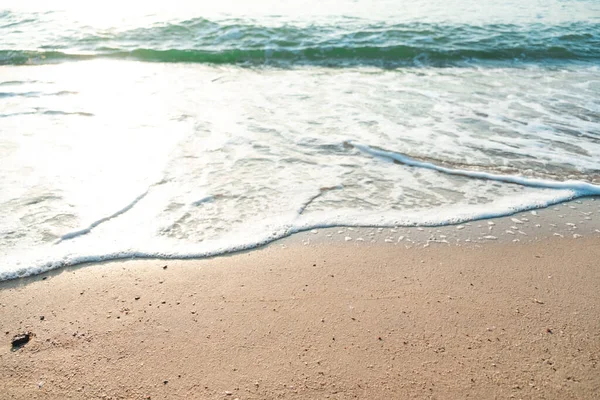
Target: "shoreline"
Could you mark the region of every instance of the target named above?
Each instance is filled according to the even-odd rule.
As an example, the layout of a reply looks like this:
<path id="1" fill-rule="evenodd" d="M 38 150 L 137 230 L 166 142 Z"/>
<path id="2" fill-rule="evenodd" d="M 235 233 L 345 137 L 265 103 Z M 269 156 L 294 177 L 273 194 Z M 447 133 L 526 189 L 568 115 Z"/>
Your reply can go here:
<path id="1" fill-rule="evenodd" d="M 391 245 L 402 245 L 407 248 L 420 246 L 427 247 L 432 244 L 451 245 L 475 245 L 491 242 L 523 242 L 527 243 L 550 237 L 571 237 L 575 239 L 583 237 L 600 237 L 600 202 L 596 201 L 596 197 L 584 197 L 538 209 L 516 212 L 502 217 L 478 219 L 464 222 L 435 226 L 390 226 L 386 227 L 368 226 L 339 226 L 304 230 L 290 234 L 256 246 L 196 257 L 183 256 L 179 257 L 155 257 L 150 255 L 109 257 L 93 261 L 76 261 L 70 264 L 52 268 L 43 272 L 28 272 L 24 275 L 0 280 L 0 284 L 7 281 L 30 279 L 64 269 L 79 268 L 99 264 L 132 260 L 165 261 L 199 260 L 233 256 L 262 249 L 271 246 L 284 247 L 300 243 L 306 246 L 312 242 L 325 243 L 361 242 L 370 243 L 383 243 Z"/>
<path id="2" fill-rule="evenodd" d="M 597 366 L 600 355 L 600 266 L 600 239 L 593 235 L 576 238 L 548 236 L 525 242 L 499 240 L 451 245 L 393 245 L 384 241 L 367 242 L 345 241 L 345 234 L 307 232 L 246 252 L 200 260 L 142 260 L 120 261 L 67 268 L 24 279 L 0 282 L 0 324 L 4 340 L 0 350 L 0 386 L 8 398 L 208 398 L 212 399 L 313 398 L 495 398 L 592 398 L 600 389 Z M 24 331 L 33 332 L 32 340 L 16 352 L 10 350 L 10 338 Z M 417 231 L 426 238 L 431 232 Z"/>

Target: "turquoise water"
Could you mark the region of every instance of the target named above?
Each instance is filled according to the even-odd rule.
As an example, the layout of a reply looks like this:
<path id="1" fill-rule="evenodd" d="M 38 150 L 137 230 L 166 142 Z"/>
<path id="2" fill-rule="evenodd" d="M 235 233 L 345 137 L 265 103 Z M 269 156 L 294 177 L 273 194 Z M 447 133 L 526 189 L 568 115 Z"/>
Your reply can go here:
<path id="1" fill-rule="evenodd" d="M 53 2 L 3 1 L 0 11 L 0 279 L 8 279 L 87 261 L 140 257 L 202 257 L 260 245 L 301 230 L 340 225 L 417 226 L 443 225 L 507 214 L 599 193 L 600 177 L 600 3 L 596 1 L 393 1 L 257 2 L 225 1 L 211 6 L 169 2 L 107 2 L 94 6 L 66 0 Z"/>
<path id="2" fill-rule="evenodd" d="M 365 7 L 366 2 L 304 2 L 302 9 L 263 2 L 255 9 L 248 10 L 235 3 L 208 10 L 179 5 L 159 12 L 150 5 L 139 4 L 119 19 L 120 8 L 108 11 L 79 9 L 73 5 L 34 12 L 11 8 L 0 13 L 0 32 L 4 41 L 0 54 L 0 63 L 17 65 L 104 58 L 162 62 L 190 62 L 199 63 L 278 66 L 313 65 L 340 67 L 367 65 L 380 67 L 473 65 L 482 62 L 490 63 L 596 61 L 600 58 L 600 7 L 596 1 L 502 2 L 379 1 Z"/>

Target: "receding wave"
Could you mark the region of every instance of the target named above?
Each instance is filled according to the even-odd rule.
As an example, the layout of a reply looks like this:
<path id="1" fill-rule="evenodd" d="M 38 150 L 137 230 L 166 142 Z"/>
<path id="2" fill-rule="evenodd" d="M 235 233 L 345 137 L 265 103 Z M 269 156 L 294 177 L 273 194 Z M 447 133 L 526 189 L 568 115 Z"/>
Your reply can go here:
<path id="1" fill-rule="evenodd" d="M 308 64 L 336 67 L 359 65 L 381 66 L 424 65 L 441 66 L 480 62 L 600 61 L 600 24 L 588 23 L 553 25 L 534 24 L 525 26 L 507 24 L 485 25 L 395 24 L 363 25 L 355 23 L 347 26 L 290 26 L 268 27 L 237 22 L 217 23 L 201 19 L 195 19 L 174 24 L 135 29 L 117 33 L 99 31 L 74 39 L 63 37 L 58 43 L 40 43 L 35 50 L 11 49 L 0 49 L 0 64 L 18 65 L 102 58 L 128 59 L 151 62 L 173 62 L 283 66 Z"/>
<path id="2" fill-rule="evenodd" d="M 451 168 L 414 159 L 404 154 L 353 142 L 345 142 L 344 146 L 350 146 L 371 157 L 395 160 L 399 164 L 414 168 L 425 169 L 448 175 L 456 175 L 469 178 L 507 183 L 532 188 L 552 189 L 554 191 L 526 198 L 519 202 L 500 200 L 491 204 L 481 204 L 458 207 L 445 207 L 434 212 L 428 210 L 400 212 L 396 211 L 380 212 L 376 217 L 371 213 L 355 213 L 337 214 L 327 211 L 317 212 L 309 216 L 304 214 L 306 207 L 324 193 L 334 190 L 344 190 L 343 186 L 323 187 L 316 193 L 307 196 L 290 220 L 275 229 L 274 233 L 269 232 L 232 242 L 227 246 L 203 247 L 201 242 L 197 247 L 186 247 L 186 251 L 177 251 L 171 243 L 161 249 L 154 244 L 133 249 L 117 249 L 102 253 L 90 253 L 88 249 L 81 253 L 65 254 L 59 246 L 70 240 L 89 234 L 96 227 L 120 216 L 135 207 L 148 193 L 152 186 L 124 207 L 106 217 L 102 217 L 83 229 L 65 234 L 54 245 L 50 259 L 28 259 L 14 264 L 9 261 L 7 270 L 0 270 L 0 281 L 18 278 L 42 273 L 50 270 L 92 262 L 100 262 L 131 259 L 185 259 L 209 257 L 258 247 L 295 233 L 319 228 L 329 228 L 339 226 L 372 227 L 425 226 L 434 227 L 492 218 L 507 216 L 523 211 L 541 208 L 582 197 L 600 195 L 600 186 L 583 181 L 556 181 Z M 213 200 L 213 196 L 207 196 L 195 202 L 194 206 Z"/>

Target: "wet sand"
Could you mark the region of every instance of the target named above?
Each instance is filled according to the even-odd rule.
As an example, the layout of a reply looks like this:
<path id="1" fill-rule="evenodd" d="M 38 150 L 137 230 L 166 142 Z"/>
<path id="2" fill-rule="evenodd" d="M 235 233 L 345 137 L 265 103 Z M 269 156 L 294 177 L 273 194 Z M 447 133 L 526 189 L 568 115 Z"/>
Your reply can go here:
<path id="1" fill-rule="evenodd" d="M 3 338 L 0 353 L 0 397 L 9 399 L 66 398 L 142 399 L 199 398 L 215 399 L 328 398 L 495 398 L 594 399 L 600 391 L 600 240 L 596 235 L 573 238 L 552 236 L 527 242 L 497 241 L 456 245 L 404 246 L 381 242 L 306 240 L 323 233 L 307 233 L 256 250 L 207 260 L 115 262 L 69 269 L 0 284 L 0 324 Z M 26 330 L 33 333 L 31 341 L 16 351 L 11 351 L 11 337 Z"/>

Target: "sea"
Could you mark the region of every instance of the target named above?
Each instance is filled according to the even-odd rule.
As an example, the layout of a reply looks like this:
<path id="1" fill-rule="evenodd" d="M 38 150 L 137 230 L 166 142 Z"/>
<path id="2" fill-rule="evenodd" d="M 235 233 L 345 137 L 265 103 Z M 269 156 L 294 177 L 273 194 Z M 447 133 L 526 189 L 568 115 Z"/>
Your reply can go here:
<path id="1" fill-rule="evenodd" d="M 83 2 L 79 1 L 3 0 L 0 4 L 0 281 L 88 262 L 137 258 L 192 258 L 212 256 L 261 246 L 297 232 L 337 226 L 440 226 L 508 215 L 600 193 L 600 0 L 272 0 L 200 2 L 173 0 Z"/>

